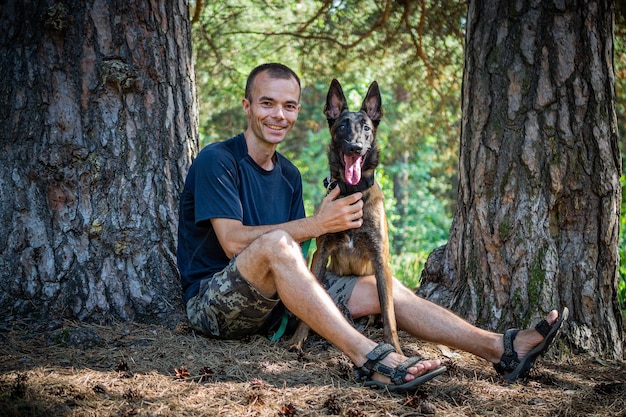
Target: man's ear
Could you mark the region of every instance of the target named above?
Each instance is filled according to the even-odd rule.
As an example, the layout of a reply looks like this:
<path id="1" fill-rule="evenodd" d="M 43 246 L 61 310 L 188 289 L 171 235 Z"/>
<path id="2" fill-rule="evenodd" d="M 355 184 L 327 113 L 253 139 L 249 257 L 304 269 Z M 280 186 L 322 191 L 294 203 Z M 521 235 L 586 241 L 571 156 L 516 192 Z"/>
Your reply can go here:
<path id="1" fill-rule="evenodd" d="M 249 110 L 251 105 L 249 101 L 245 98 L 243 98 L 242 101 L 242 106 L 245 114 L 248 115 L 249 115 Z"/>

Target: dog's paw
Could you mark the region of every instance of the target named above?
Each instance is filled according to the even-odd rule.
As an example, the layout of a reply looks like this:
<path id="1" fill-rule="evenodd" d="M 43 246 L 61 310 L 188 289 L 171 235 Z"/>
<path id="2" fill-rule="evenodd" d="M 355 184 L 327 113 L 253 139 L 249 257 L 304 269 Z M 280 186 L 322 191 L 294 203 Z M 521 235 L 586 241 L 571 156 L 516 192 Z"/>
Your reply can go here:
<path id="1" fill-rule="evenodd" d="M 287 343 L 287 350 L 291 352 L 298 353 L 302 353 L 303 349 L 302 348 L 304 340 L 303 339 L 297 340 L 293 340 L 296 338 L 291 338 Z"/>

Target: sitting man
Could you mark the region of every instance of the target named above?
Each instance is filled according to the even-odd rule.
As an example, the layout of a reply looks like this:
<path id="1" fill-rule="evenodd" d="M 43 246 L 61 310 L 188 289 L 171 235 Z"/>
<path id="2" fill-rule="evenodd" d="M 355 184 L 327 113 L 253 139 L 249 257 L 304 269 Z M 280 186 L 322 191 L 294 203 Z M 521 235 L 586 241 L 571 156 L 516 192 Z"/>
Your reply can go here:
<path id="1" fill-rule="evenodd" d="M 347 355 L 355 366 L 355 373 L 365 384 L 387 388 L 393 391 L 407 390 L 432 378 L 445 370 L 438 361 L 404 357 L 385 344 L 378 345 L 354 328 L 343 312 L 355 319 L 380 312 L 374 276 L 355 278 L 331 277 L 326 290 L 310 272 L 301 251 L 301 243 L 324 234 L 360 227 L 362 214 L 361 192 L 338 199 L 339 186 L 326 196 L 316 214 L 306 218 L 304 213 L 301 176 L 297 168 L 276 150 L 294 125 L 299 112 L 301 87 L 298 76 L 286 66 L 273 63 L 258 66 L 249 74 L 242 103 L 248 125 L 244 132 L 228 140 L 206 146 L 198 155 L 190 168 L 180 202 L 178 261 L 188 316 L 194 328 L 212 337 L 236 339 L 265 330 L 279 308 L 286 308 Z M 563 320 L 554 309 L 536 329 L 508 332 L 507 336 L 478 329 L 448 310 L 423 299 L 394 279 L 394 302 L 398 327 L 418 338 L 470 352 L 498 365 L 496 369 L 511 380 L 528 372 L 538 354 L 543 353 L 555 336 Z"/>

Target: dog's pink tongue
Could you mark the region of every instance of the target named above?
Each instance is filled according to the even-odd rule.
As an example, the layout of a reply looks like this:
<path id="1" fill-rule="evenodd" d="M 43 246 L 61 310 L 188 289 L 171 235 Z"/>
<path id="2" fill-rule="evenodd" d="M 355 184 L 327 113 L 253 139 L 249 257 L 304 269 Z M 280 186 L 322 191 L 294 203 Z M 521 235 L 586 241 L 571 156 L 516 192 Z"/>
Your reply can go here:
<path id="1" fill-rule="evenodd" d="M 350 156 L 344 155 L 345 175 L 346 180 L 350 185 L 354 185 L 358 184 L 361 178 L 361 156 Z"/>

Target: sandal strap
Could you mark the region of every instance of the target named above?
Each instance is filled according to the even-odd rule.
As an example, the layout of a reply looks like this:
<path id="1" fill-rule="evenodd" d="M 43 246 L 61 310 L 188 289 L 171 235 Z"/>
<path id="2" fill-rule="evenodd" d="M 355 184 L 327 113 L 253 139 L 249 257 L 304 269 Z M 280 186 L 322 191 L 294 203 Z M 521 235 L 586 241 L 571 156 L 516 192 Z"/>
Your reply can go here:
<path id="1" fill-rule="evenodd" d="M 368 359 L 366 363 L 360 367 L 355 366 L 354 369 L 355 378 L 360 381 L 365 381 L 370 380 L 372 375 L 376 373 L 389 377 L 392 383 L 396 385 L 400 385 L 405 383 L 405 377 L 408 372 L 408 368 L 423 360 L 422 358 L 415 356 L 409 358 L 393 368 L 380 362 L 396 349 L 390 344 L 383 343 L 376 346 L 366 357 Z"/>
<path id="2" fill-rule="evenodd" d="M 513 347 L 513 342 L 517 335 L 519 331 L 518 329 L 510 329 L 505 332 L 504 337 L 504 352 L 500 359 L 499 363 L 494 364 L 494 367 L 499 374 L 511 372 L 515 370 L 520 361 L 516 352 Z"/>
<path id="3" fill-rule="evenodd" d="M 392 369 L 391 374 L 383 374 L 390 377 L 391 382 L 396 385 L 400 385 L 406 382 L 405 377 L 408 372 L 408 368 L 423 360 L 422 358 L 415 356 L 409 358 L 403 362 Z"/>
<path id="4" fill-rule="evenodd" d="M 552 329 L 553 325 L 551 325 L 546 321 L 548 320 L 542 319 L 535 327 L 535 329 L 545 338 Z"/>
<path id="5" fill-rule="evenodd" d="M 370 352 L 366 356 L 367 361 L 361 367 L 354 366 L 354 370 L 355 378 L 360 381 L 368 380 L 375 372 L 381 373 L 388 376 L 392 375 L 393 369 L 379 362 L 396 349 L 390 344 L 383 343 L 378 345 Z"/>

